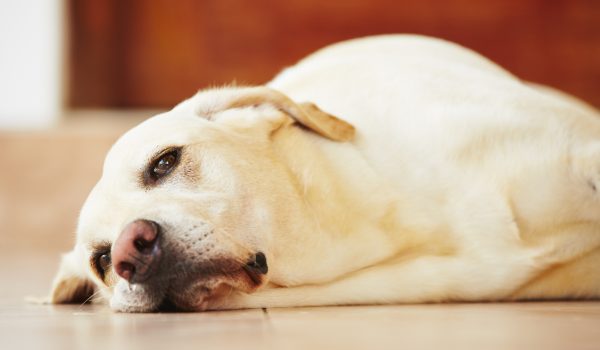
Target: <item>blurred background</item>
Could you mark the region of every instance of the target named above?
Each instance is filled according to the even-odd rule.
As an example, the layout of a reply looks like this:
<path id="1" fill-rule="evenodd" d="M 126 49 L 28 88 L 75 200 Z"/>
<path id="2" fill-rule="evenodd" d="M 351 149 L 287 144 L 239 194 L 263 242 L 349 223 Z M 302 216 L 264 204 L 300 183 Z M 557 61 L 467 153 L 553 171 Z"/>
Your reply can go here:
<path id="1" fill-rule="evenodd" d="M 1 0 L 0 9 L 0 253 L 11 254 L 21 251 L 47 251 L 54 265 L 57 252 L 70 248 L 78 209 L 99 176 L 104 154 L 122 132 L 157 111 L 168 109 L 200 88 L 229 83 L 259 84 L 267 82 L 277 72 L 318 48 L 345 39 L 383 33 L 416 33 L 444 38 L 476 50 L 524 79 L 551 85 L 600 107 L 600 1 L 595 0 L 300 0 L 20 0 Z"/>
<path id="2" fill-rule="evenodd" d="M 68 73 L 69 87 L 67 102 L 70 107 L 132 108 L 169 107 L 191 94 L 200 87 L 237 81 L 243 83 L 260 84 L 266 82 L 280 70 L 320 47 L 346 39 L 382 33 L 417 33 L 451 40 L 476 50 L 525 79 L 556 86 L 600 106 L 600 2 L 596 0 L 504 0 L 484 1 L 462 0 L 427 0 L 413 1 L 391 0 L 289 0 L 283 1 L 261 0 L 246 1 L 240 0 L 113 0 L 91 1 L 72 0 L 68 2 L 69 19 Z"/>

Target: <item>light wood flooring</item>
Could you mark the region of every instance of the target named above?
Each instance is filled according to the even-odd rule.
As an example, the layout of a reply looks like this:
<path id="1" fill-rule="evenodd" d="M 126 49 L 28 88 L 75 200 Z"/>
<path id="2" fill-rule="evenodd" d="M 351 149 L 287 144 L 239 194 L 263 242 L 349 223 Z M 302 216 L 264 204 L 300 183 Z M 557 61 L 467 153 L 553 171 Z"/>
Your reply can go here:
<path id="1" fill-rule="evenodd" d="M 114 313 L 101 305 L 57 306 L 28 304 L 23 300 L 26 295 L 45 295 L 58 261 L 55 255 L 5 253 L 0 256 L 0 349 L 259 349 L 546 349 L 600 349 L 600 302 L 557 302 L 531 303 L 365 306 L 253 310 L 198 313 L 131 314 Z"/>

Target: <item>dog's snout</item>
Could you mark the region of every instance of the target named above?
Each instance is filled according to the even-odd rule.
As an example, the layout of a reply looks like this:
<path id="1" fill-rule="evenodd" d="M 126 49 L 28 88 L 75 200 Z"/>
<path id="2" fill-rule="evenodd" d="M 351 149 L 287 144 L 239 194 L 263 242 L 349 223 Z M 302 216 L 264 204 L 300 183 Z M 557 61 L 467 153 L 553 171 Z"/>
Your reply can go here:
<path id="1" fill-rule="evenodd" d="M 160 245 L 159 228 L 158 224 L 152 221 L 140 219 L 132 222 L 125 227 L 113 245 L 112 250 L 112 262 L 116 273 L 121 277 L 131 283 L 136 283 L 143 282 L 150 277 L 159 264 L 162 253 Z"/>

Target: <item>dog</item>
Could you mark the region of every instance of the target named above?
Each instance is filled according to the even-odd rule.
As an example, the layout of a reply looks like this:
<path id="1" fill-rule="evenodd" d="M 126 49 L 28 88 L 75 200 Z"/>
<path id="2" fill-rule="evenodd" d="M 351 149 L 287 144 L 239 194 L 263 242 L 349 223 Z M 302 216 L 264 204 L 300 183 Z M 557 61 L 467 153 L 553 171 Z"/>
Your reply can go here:
<path id="1" fill-rule="evenodd" d="M 282 72 L 265 86 L 231 86 L 204 90 L 165 113 L 150 118 L 121 137 L 106 156 L 102 176 L 86 200 L 79 217 L 75 248 L 63 256 L 50 296 L 51 303 L 81 303 L 94 297 L 120 312 L 148 312 L 172 309 L 194 311 L 251 308 L 331 305 L 596 298 L 600 295 L 600 112 L 567 94 L 520 80 L 477 53 L 443 40 L 413 35 L 386 35 L 351 40 L 324 48 Z"/>

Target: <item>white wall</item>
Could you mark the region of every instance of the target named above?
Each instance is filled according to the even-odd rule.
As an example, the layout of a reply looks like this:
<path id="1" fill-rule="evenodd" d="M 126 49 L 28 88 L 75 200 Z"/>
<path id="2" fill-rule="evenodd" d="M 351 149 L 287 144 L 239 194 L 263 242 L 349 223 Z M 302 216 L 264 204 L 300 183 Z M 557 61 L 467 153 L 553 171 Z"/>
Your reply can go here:
<path id="1" fill-rule="evenodd" d="M 41 128 L 54 124 L 60 116 L 63 105 L 63 78 L 64 10 L 63 0 L 0 0 L 0 128 L 5 129 Z"/>

